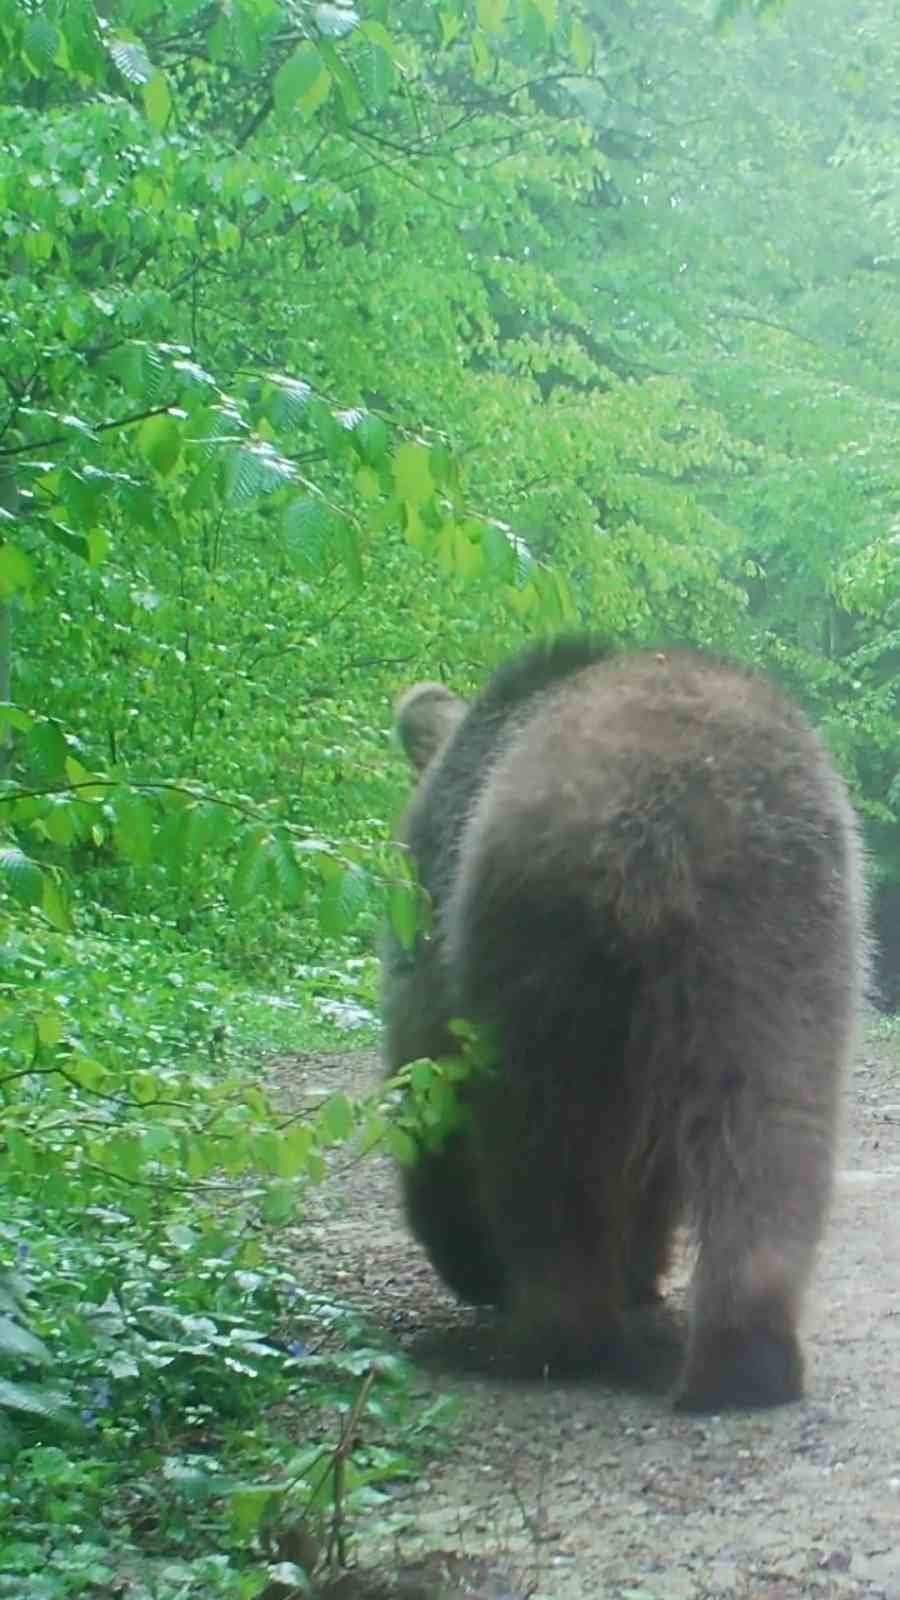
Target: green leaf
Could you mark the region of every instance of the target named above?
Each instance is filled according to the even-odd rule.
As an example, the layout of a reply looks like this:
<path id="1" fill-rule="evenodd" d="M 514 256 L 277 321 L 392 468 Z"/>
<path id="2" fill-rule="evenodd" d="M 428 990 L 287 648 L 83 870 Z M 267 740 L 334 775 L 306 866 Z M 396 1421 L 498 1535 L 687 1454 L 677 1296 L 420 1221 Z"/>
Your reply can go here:
<path id="1" fill-rule="evenodd" d="M 355 77 L 330 41 L 324 39 L 320 41 L 322 55 L 338 91 L 340 106 L 348 121 L 356 121 L 364 114 L 364 108 Z"/>
<path id="2" fill-rule="evenodd" d="M 42 718 L 32 724 L 25 737 L 23 744 L 30 769 L 37 781 L 44 785 L 65 781 L 69 751 L 67 740 L 60 724 L 54 719 Z"/>
<path id="3" fill-rule="evenodd" d="M 145 86 L 143 92 L 144 107 L 148 120 L 153 128 L 158 132 L 164 131 L 172 115 L 173 105 L 167 78 L 162 71 L 156 70 Z"/>
<path id="4" fill-rule="evenodd" d="M 422 505 L 433 495 L 435 487 L 430 467 L 430 453 L 427 447 L 412 443 L 404 443 L 395 453 L 393 460 L 394 479 L 398 493 L 408 506 L 416 508 Z"/>
<path id="5" fill-rule="evenodd" d="M 42 1046 L 51 1048 L 59 1044 L 63 1036 L 64 1028 L 63 1018 L 58 1011 L 44 1013 L 38 1017 L 36 1025 L 39 1039 Z"/>
<path id="6" fill-rule="evenodd" d="M 368 40 L 377 45 L 396 61 L 400 59 L 400 50 L 397 42 L 382 21 L 372 18 L 367 18 L 361 25 L 360 31 Z"/>
<path id="7" fill-rule="evenodd" d="M 371 466 L 378 466 L 386 457 L 390 437 L 388 427 L 379 416 L 369 412 L 364 412 L 351 431 L 352 438 L 364 462 Z"/>
<path id="8" fill-rule="evenodd" d="M 39 866 L 15 846 L 0 847 L 0 878 L 14 898 L 22 905 L 28 907 L 40 904 L 43 898 L 44 884 L 44 876 Z"/>
<path id="9" fill-rule="evenodd" d="M 66 1074 L 82 1088 L 92 1091 L 98 1091 L 109 1073 L 102 1063 L 81 1053 L 76 1053 L 67 1060 L 65 1066 Z"/>
<path id="10" fill-rule="evenodd" d="M 32 726 L 32 719 L 27 712 L 10 702 L 0 702 L 0 730 L 14 729 L 19 732 L 28 732 Z"/>
<path id="11" fill-rule="evenodd" d="M 318 437 L 322 443 L 331 461 L 337 463 L 345 459 L 350 447 L 351 435 L 348 429 L 341 425 L 330 408 L 319 398 L 309 404 L 309 419 Z"/>
<path id="12" fill-rule="evenodd" d="M 292 462 L 282 456 L 266 441 L 243 445 L 230 451 L 226 460 L 225 480 L 227 498 L 232 503 L 240 503 L 274 491 L 297 476 Z"/>
<path id="13" fill-rule="evenodd" d="M 370 111 L 380 108 L 388 98 L 397 84 L 398 73 L 390 54 L 381 46 L 367 39 L 363 41 L 354 55 L 354 64 L 363 97 Z"/>
<path id="14" fill-rule="evenodd" d="M 353 1105 L 345 1094 L 337 1094 L 330 1097 L 320 1113 L 319 1122 L 328 1141 L 335 1144 L 345 1142 L 353 1133 L 356 1121 Z"/>
<path id="15" fill-rule="evenodd" d="M 570 30 L 570 49 L 574 64 L 580 71 L 585 72 L 589 69 L 593 55 L 593 38 L 585 25 L 581 20 L 576 18 L 572 22 Z"/>
<path id="16" fill-rule="evenodd" d="M 341 871 L 327 882 L 320 898 L 318 912 L 320 929 L 328 935 L 337 936 L 347 931 L 369 899 L 369 879 L 361 868 L 355 866 Z"/>
<path id="17" fill-rule="evenodd" d="M 410 951 L 414 947 L 420 924 L 421 892 L 415 884 L 411 883 L 392 884 L 387 897 L 387 913 L 391 928 L 403 948 Z"/>
<path id="18" fill-rule="evenodd" d="M 516 574 L 516 555 L 507 533 L 499 524 L 493 522 L 485 526 L 482 533 L 482 545 L 490 570 L 504 581 L 513 582 Z"/>
<path id="19" fill-rule="evenodd" d="M 314 1144 L 314 1136 L 310 1127 L 300 1122 L 278 1137 L 275 1170 L 280 1178 L 296 1178 L 306 1171 L 310 1154 Z"/>
<path id="20" fill-rule="evenodd" d="M 116 847 L 120 854 L 136 866 L 148 866 L 153 856 L 153 811 L 146 796 L 136 790 L 126 790 L 114 796 L 110 803 L 114 816 L 113 836 Z"/>
<path id="21" fill-rule="evenodd" d="M 271 1506 L 277 1508 L 280 1500 L 280 1491 L 267 1485 L 242 1487 L 239 1492 L 232 1496 L 230 1504 L 230 1519 L 233 1528 L 242 1541 L 246 1541 L 261 1528 Z"/>
<path id="22" fill-rule="evenodd" d="M 406 1132 L 394 1124 L 388 1123 L 385 1130 L 385 1143 L 391 1156 L 402 1165 L 408 1167 L 415 1165 L 418 1155 L 418 1147 L 414 1139 Z"/>
<path id="23" fill-rule="evenodd" d="M 490 75 L 493 64 L 493 57 L 482 33 L 474 33 L 471 38 L 472 64 L 473 74 L 477 82 L 484 82 Z"/>
<path id="24" fill-rule="evenodd" d="M 272 836 L 269 852 L 274 879 L 280 891 L 284 904 L 289 907 L 297 905 L 303 899 L 305 888 L 305 880 L 298 863 L 290 837 L 281 830 L 276 830 Z"/>
<path id="25" fill-rule="evenodd" d="M 287 119 L 297 105 L 306 118 L 310 118 L 328 98 L 332 88 L 332 79 L 319 51 L 310 40 L 302 42 L 275 75 L 273 90 L 276 109 L 280 117 Z"/>
<path id="26" fill-rule="evenodd" d="M 555 28 L 558 17 L 558 0 L 522 0 L 524 11 L 536 13 L 540 18 L 548 35 Z"/>
<path id="27" fill-rule="evenodd" d="M 334 544 L 347 572 L 352 588 L 358 590 L 362 588 L 364 575 L 359 541 L 354 527 L 345 516 L 336 521 L 334 533 Z"/>
<path id="28" fill-rule="evenodd" d="M 39 1339 L 8 1316 L 0 1315 L 0 1357 L 18 1361 L 22 1360 L 43 1365 L 49 1364 L 52 1358 L 47 1348 Z"/>
<path id="29" fill-rule="evenodd" d="M 273 391 L 268 401 L 267 413 L 275 426 L 281 428 L 295 428 L 302 422 L 312 397 L 312 387 L 303 380 L 290 378 L 282 375 L 270 374 L 267 381 Z"/>
<path id="30" fill-rule="evenodd" d="M 280 1227 L 292 1221 L 297 1211 L 299 1200 L 296 1182 L 278 1182 L 270 1185 L 266 1193 L 260 1208 L 260 1215 L 265 1224 Z M 313 1160 L 312 1155 L 307 1163 L 307 1177 L 313 1177 Z"/>
<path id="31" fill-rule="evenodd" d="M 155 404 L 162 390 L 166 368 L 158 347 L 145 341 L 134 340 L 128 343 L 122 350 L 113 352 L 106 360 L 105 367 L 119 379 L 130 396 L 144 405 L 151 406 Z"/>
<path id="32" fill-rule="evenodd" d="M 497 33 L 501 30 L 506 18 L 507 10 L 507 0 L 476 0 L 476 16 L 479 25 L 490 33 Z"/>
<path id="33" fill-rule="evenodd" d="M 143 44 L 139 40 L 113 37 L 108 42 L 107 48 L 118 69 L 129 82 L 137 84 L 147 84 L 154 75 L 154 67 Z"/>
<path id="34" fill-rule="evenodd" d="M 328 506 L 319 497 L 295 499 L 285 509 L 283 525 L 286 552 L 292 566 L 302 577 L 314 578 L 325 574 L 333 563 L 336 553 L 333 542 L 334 518 Z"/>
<path id="35" fill-rule="evenodd" d="M 74 931 L 74 926 L 68 905 L 58 882 L 49 873 L 44 876 L 43 893 L 41 903 L 43 914 L 54 928 L 63 933 L 70 933 Z"/>
<path id="36" fill-rule="evenodd" d="M 173 418 L 165 413 L 147 419 L 140 427 L 137 438 L 139 448 L 153 467 L 164 477 L 171 475 L 181 455 L 181 430 Z"/>
<path id="37" fill-rule="evenodd" d="M 370 504 L 378 500 L 382 492 L 382 485 L 378 473 L 370 467 L 361 465 L 354 477 L 354 481 L 357 491 L 362 499 Z"/>
<path id="38" fill-rule="evenodd" d="M 33 564 L 30 557 L 15 545 L 6 542 L 0 548 L 0 599 L 6 599 L 19 592 L 27 592 L 33 587 L 35 576 Z"/>
<path id="39" fill-rule="evenodd" d="M 39 1385 L 17 1383 L 0 1378 L 0 1409 L 14 1413 L 19 1413 L 58 1423 L 71 1423 L 74 1419 L 68 1396 L 61 1391 Z"/>
<path id="40" fill-rule="evenodd" d="M 55 25 L 42 13 L 28 19 L 24 31 L 22 46 L 24 55 L 39 75 L 45 75 L 54 63 L 60 47 L 61 37 Z"/>
<path id="41" fill-rule="evenodd" d="M 189 805 L 183 814 L 184 842 L 184 852 L 198 858 L 208 849 L 222 843 L 228 835 L 229 817 L 225 808 L 214 802 L 200 801 Z"/>
<path id="42" fill-rule="evenodd" d="M 75 532 L 60 522 L 46 522 L 42 522 L 42 530 L 46 538 L 52 543 L 83 560 L 88 561 L 90 557 L 90 548 L 87 537 L 82 534 Z"/>
<path id="43" fill-rule="evenodd" d="M 256 824 L 245 831 L 239 843 L 238 856 L 230 888 L 230 902 L 234 910 L 240 909 L 264 891 L 268 884 L 270 864 L 267 848 L 271 837 L 269 830 L 263 825 Z"/>

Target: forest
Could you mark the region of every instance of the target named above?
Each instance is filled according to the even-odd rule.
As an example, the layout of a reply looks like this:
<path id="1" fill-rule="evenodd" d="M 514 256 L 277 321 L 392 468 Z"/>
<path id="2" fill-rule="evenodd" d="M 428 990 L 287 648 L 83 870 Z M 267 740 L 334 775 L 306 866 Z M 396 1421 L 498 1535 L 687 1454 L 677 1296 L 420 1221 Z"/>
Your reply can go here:
<path id="1" fill-rule="evenodd" d="M 391 732 L 391 702 L 419 677 L 469 693 L 525 641 L 582 628 L 622 645 L 692 642 L 763 668 L 809 712 L 847 779 L 866 834 L 883 1006 L 900 998 L 900 65 L 897 0 L 24 0 L 0 0 L 0 237 L 0 1186 L 0 1595 L 111 1600 L 283 1600 L 315 1593 L 311 1571 L 365 1545 L 396 1481 L 415 1477 L 453 1433 L 449 1405 L 424 1399 L 415 1367 L 354 1308 L 305 1278 L 304 1217 L 336 1159 L 407 1153 L 410 1134 L 383 1094 L 327 1092 L 286 1109 L 268 1065 L 302 1051 L 348 1052 L 377 1046 L 379 923 L 409 938 L 422 911 L 406 860 L 391 838 L 409 783 Z M 439 1117 L 441 1081 L 423 1087 Z"/>

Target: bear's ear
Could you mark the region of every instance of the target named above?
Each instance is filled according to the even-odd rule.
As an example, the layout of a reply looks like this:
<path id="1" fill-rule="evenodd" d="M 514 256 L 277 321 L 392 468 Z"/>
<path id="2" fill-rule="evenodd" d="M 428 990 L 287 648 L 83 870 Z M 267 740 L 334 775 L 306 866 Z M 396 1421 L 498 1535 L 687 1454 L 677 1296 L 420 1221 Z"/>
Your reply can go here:
<path id="1" fill-rule="evenodd" d="M 415 685 L 401 695 L 395 706 L 395 725 L 400 742 L 409 761 L 417 773 L 421 773 L 455 729 L 467 710 L 466 703 L 440 684 L 426 682 Z"/>

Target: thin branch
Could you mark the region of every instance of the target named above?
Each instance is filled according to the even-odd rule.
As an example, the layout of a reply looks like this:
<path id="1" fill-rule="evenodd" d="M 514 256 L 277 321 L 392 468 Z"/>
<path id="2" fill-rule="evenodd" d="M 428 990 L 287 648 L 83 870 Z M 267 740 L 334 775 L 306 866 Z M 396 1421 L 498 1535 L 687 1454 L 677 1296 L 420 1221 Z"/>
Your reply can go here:
<path id="1" fill-rule="evenodd" d="M 94 434 L 130 426 L 158 415 L 166 414 L 174 401 L 170 403 L 145 410 L 128 416 L 99 423 L 86 425 Z M 71 434 L 60 434 L 46 439 L 33 441 L 27 444 L 0 449 L 0 457 L 11 457 L 42 450 L 61 444 L 68 443 L 71 438 Z"/>

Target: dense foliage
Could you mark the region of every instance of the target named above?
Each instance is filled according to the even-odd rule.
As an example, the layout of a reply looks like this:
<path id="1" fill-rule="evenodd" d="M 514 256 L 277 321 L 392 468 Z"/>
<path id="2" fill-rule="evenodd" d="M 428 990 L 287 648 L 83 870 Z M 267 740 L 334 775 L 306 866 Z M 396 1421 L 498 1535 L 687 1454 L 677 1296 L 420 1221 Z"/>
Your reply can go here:
<path id="1" fill-rule="evenodd" d="M 580 621 L 623 641 L 689 638 L 763 662 L 807 702 L 854 785 L 884 879 L 899 875 L 897 280 L 900 263 L 892 1 L 585 0 L 125 1 L 114 8 L 88 0 L 0 1 L 3 283 L 0 287 L 0 865 L 2 1066 L 0 1388 L 11 1472 L 0 1506 L 17 1591 L 41 1597 L 113 1593 L 125 1567 L 141 1593 L 255 1595 L 272 1580 L 302 1586 L 311 1558 L 291 1530 L 367 1503 L 428 1421 L 410 1409 L 409 1375 L 372 1350 L 349 1312 L 309 1300 L 280 1231 L 341 1140 L 405 1138 L 380 1109 L 332 1097 L 307 1118 L 280 1114 L 259 1079 L 266 1050 L 317 1042 L 373 1015 L 373 931 L 384 900 L 401 932 L 418 914 L 404 865 L 387 843 L 404 782 L 386 731 L 391 693 L 419 673 L 470 688 L 510 646 L 536 631 Z M 306 1438 L 272 1420 L 291 1387 L 300 1392 Z M 329 1439 L 322 1416 L 336 1406 L 350 1431 Z M 379 1424 L 355 1442 L 359 1397 Z"/>

